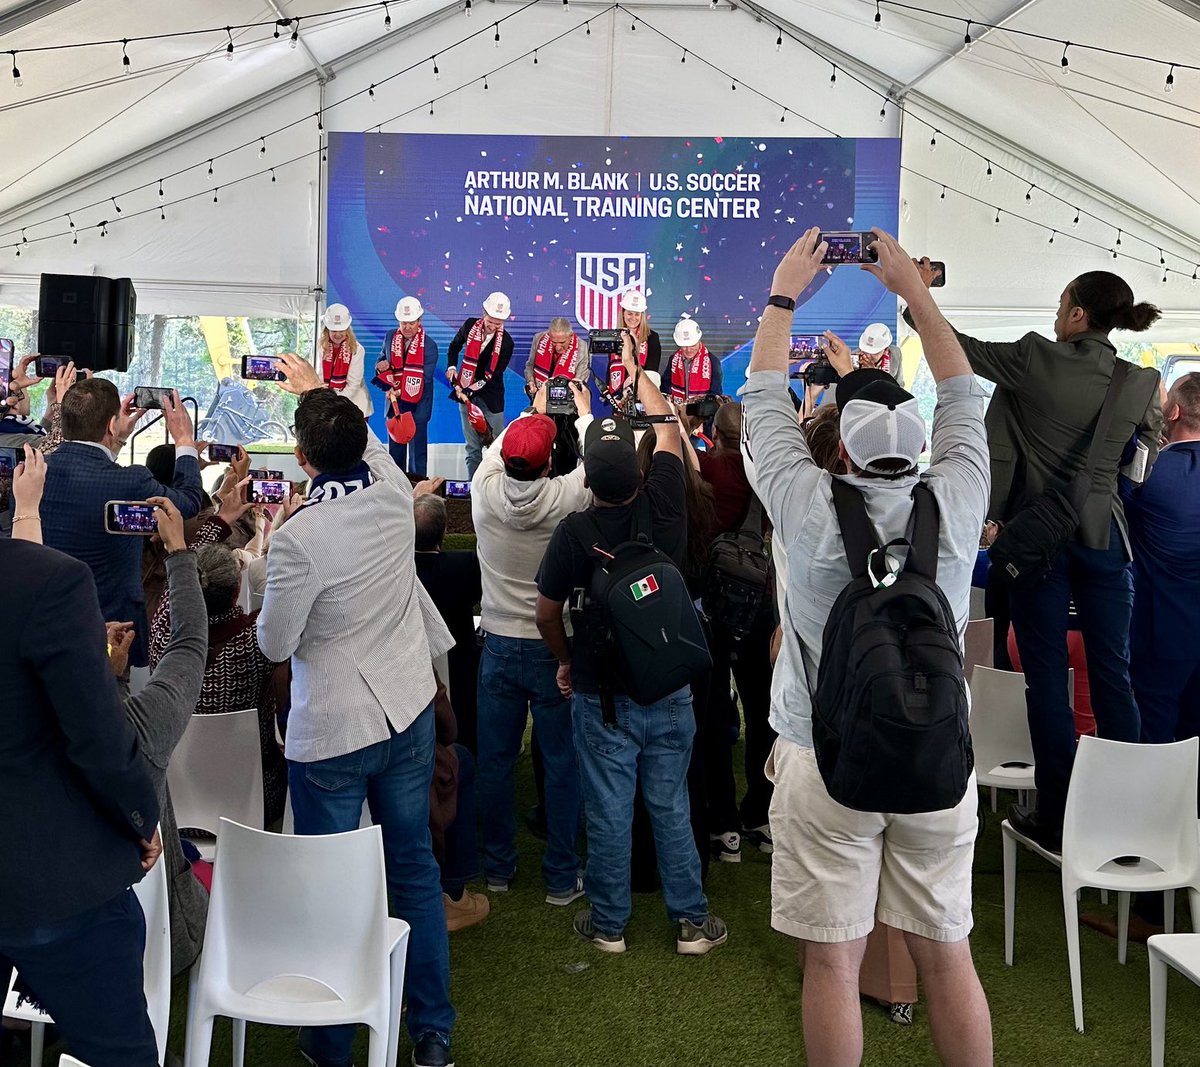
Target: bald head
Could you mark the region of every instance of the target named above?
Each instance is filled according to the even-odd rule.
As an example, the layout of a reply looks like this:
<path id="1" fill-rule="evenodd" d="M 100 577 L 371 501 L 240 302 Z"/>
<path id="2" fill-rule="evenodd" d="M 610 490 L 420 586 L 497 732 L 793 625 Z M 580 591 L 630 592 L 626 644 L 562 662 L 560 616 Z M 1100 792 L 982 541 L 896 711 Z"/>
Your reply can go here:
<path id="1" fill-rule="evenodd" d="M 721 406 L 714 417 L 713 425 L 716 436 L 722 447 L 735 450 L 739 448 L 742 425 L 742 406 L 734 401 Z"/>
<path id="2" fill-rule="evenodd" d="M 440 550 L 445 534 L 447 520 L 445 503 L 442 498 L 431 494 L 427 494 L 414 498 L 413 510 L 415 529 L 415 550 L 419 552 L 432 552 Z"/>

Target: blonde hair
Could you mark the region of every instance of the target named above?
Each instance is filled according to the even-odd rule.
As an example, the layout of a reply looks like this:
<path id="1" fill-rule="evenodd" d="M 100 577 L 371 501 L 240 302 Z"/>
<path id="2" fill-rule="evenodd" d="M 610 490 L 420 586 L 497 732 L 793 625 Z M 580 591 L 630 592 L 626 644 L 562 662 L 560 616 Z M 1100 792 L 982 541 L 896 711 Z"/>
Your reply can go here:
<path id="1" fill-rule="evenodd" d="M 648 312 L 630 312 L 626 309 L 622 309 L 622 322 L 624 322 L 624 315 L 629 313 L 638 314 L 642 320 L 635 334 L 636 341 L 639 345 L 647 341 L 650 331 L 648 323 L 649 317 Z"/>
<path id="2" fill-rule="evenodd" d="M 324 350 L 327 344 L 331 346 L 330 333 L 329 328 L 323 325 L 318 345 L 319 350 Z M 352 354 L 357 350 L 358 343 L 352 327 L 348 327 L 346 331 L 346 337 L 351 349 Z"/>

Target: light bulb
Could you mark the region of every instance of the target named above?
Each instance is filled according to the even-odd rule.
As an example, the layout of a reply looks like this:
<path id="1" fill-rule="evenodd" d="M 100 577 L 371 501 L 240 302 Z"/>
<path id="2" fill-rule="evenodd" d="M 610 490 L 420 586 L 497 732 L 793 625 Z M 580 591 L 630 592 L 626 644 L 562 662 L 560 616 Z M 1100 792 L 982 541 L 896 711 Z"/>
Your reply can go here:
<path id="1" fill-rule="evenodd" d="M 1174 64 L 1172 64 L 1166 76 L 1164 87 L 1164 92 L 1169 93 L 1173 92 L 1174 86 Z"/>

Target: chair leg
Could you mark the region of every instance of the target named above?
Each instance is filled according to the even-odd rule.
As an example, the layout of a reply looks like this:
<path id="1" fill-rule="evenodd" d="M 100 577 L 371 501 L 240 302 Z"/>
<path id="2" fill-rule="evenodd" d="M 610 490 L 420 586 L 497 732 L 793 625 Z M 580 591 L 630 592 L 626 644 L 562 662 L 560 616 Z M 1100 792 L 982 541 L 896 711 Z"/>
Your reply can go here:
<path id="1" fill-rule="evenodd" d="M 1192 933 L 1200 933 L 1200 889 L 1193 887 L 1188 887 L 1188 894 L 1191 924 Z"/>
<path id="2" fill-rule="evenodd" d="M 1108 889 L 1100 889 L 1100 900 L 1102 905 L 1107 905 L 1109 900 L 1108 893 Z"/>
<path id="3" fill-rule="evenodd" d="M 387 1056 L 386 1061 L 387 1067 L 397 1067 L 406 961 L 408 940 L 407 936 L 391 950 L 389 961 L 390 971 L 389 1026 L 386 1041 Z"/>
<path id="4" fill-rule="evenodd" d="M 1168 934 L 1174 933 L 1175 908 L 1175 889 L 1164 891 L 1164 932 Z"/>
<path id="5" fill-rule="evenodd" d="M 1002 836 L 1003 858 L 1005 962 L 1009 966 L 1013 966 L 1014 944 L 1016 873 L 1016 857 L 1017 841 L 1005 832 Z"/>
<path id="6" fill-rule="evenodd" d="M 1167 965 L 1152 945 L 1149 950 L 1151 1050 L 1151 1067 L 1164 1067 L 1167 976 Z"/>
<path id="7" fill-rule="evenodd" d="M 245 1044 L 247 1023 L 245 1019 L 232 1018 L 232 1067 L 244 1067 Z"/>
<path id="8" fill-rule="evenodd" d="M 189 1013 L 186 1026 L 186 1039 L 184 1067 L 208 1067 L 210 1056 L 214 1016 L 206 1014 L 200 1019 L 194 1011 Z"/>
<path id="9" fill-rule="evenodd" d="M 368 1052 L 367 1067 L 387 1067 L 389 1055 L 390 1036 L 389 1032 L 379 1030 L 375 1027 L 368 1024 Z"/>
<path id="10" fill-rule="evenodd" d="M 45 1024 L 41 1022 L 32 1022 L 30 1031 L 31 1067 L 41 1067 L 43 1060 L 45 1033 Z"/>
<path id="11" fill-rule="evenodd" d="M 1118 932 L 1118 962 L 1123 966 L 1126 962 L 1127 954 L 1130 899 L 1130 893 L 1126 891 L 1119 891 L 1118 896 L 1118 914 L 1117 918 Z"/>
<path id="12" fill-rule="evenodd" d="M 1084 1032 L 1081 979 L 1080 940 L 1079 936 L 1077 902 L 1077 892 L 1064 884 L 1063 889 L 1063 906 L 1075 1028 L 1080 1033 Z"/>
<path id="13" fill-rule="evenodd" d="M 998 789 L 994 786 L 990 788 L 991 798 L 991 809 L 994 814 L 998 812 Z"/>

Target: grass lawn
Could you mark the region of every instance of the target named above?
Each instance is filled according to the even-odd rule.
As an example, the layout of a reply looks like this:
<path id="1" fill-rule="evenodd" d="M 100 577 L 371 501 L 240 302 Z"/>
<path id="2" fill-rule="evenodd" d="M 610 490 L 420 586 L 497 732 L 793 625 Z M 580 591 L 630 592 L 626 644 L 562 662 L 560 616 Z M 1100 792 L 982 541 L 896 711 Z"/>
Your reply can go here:
<path id="1" fill-rule="evenodd" d="M 728 1067 L 804 1064 L 799 1010 L 801 980 L 794 944 L 769 928 L 769 856 L 744 852 L 741 864 L 713 864 L 707 888 L 712 909 L 729 923 L 730 941 L 705 958 L 678 958 L 659 895 L 636 897 L 625 956 L 606 956 L 578 939 L 570 929 L 575 906 L 561 910 L 544 904 L 539 870 L 540 842 L 521 828 L 521 867 L 512 893 L 495 898 L 486 924 L 451 935 L 453 992 L 459 1018 L 454 1037 L 455 1061 L 464 1067 L 537 1067 L 674 1065 Z M 1003 964 L 1003 919 L 999 817 L 988 814 L 986 831 L 976 853 L 974 955 L 992 1010 L 997 1065 L 1133 1065 L 1149 1061 L 1147 951 L 1132 944 L 1126 966 L 1117 965 L 1115 944 L 1085 928 L 1081 932 L 1086 1034 L 1073 1031 L 1058 874 L 1029 852 L 1019 856 L 1016 967 Z M 895 1026 L 877 1005 L 863 1003 L 867 1065 L 935 1064 L 924 1004 L 918 1003 L 912 1028 Z M 1200 1008 L 1200 990 L 1173 973 L 1169 985 L 1167 1064 L 1200 1064 L 1200 1035 L 1193 1023 Z M 250 1025 L 246 1063 L 255 1067 L 303 1067 L 291 1030 Z M 176 980 L 170 1047 L 182 1056 L 186 982 Z M 229 1023 L 217 1021 L 212 1063 L 230 1063 Z M 533 788 L 528 758 L 522 757 L 518 775 L 519 811 L 532 804 Z M 360 1033 L 355 1052 L 358 1067 L 366 1063 L 366 1033 Z M 1084 910 L 1099 908 L 1097 892 L 1084 891 Z M 408 1064 L 409 1048 L 403 1039 L 399 1063 Z"/>

